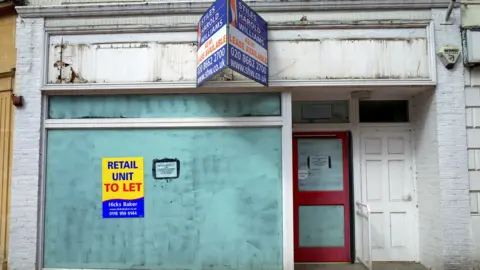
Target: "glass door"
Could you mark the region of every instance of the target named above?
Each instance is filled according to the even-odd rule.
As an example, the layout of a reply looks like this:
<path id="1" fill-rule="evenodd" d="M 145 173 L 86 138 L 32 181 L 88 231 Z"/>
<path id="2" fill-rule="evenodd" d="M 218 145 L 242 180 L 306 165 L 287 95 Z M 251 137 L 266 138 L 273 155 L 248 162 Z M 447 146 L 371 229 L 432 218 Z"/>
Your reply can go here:
<path id="1" fill-rule="evenodd" d="M 293 139 L 294 203 L 295 262 L 350 262 L 350 218 L 349 189 L 348 132 L 317 133 L 295 133 Z"/>

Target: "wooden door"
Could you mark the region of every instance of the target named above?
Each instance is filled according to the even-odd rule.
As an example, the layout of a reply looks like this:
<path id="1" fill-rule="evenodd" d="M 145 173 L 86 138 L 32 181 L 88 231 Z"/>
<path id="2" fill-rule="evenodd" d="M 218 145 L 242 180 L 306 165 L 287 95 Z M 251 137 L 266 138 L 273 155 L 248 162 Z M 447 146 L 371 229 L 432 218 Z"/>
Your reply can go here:
<path id="1" fill-rule="evenodd" d="M 293 138 L 294 202 L 295 262 L 350 262 L 350 228 L 349 161 L 348 132 L 331 132 L 329 133 L 295 133 Z"/>

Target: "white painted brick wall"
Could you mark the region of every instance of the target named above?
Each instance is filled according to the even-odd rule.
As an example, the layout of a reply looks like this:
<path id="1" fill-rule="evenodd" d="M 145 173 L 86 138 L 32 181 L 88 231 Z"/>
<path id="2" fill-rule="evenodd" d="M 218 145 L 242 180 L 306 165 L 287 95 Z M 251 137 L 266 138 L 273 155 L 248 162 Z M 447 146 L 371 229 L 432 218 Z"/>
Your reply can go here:
<path id="1" fill-rule="evenodd" d="M 465 100 L 463 66 L 459 63 L 453 70 L 448 70 L 437 60 L 437 74 L 438 82 L 434 93 L 424 93 L 414 98 L 413 103 L 414 124 L 416 132 L 416 150 L 418 201 L 419 205 L 419 232 L 420 258 L 421 262 L 432 269 L 468 269 L 472 268 L 473 249 L 470 214 L 470 201 L 466 145 L 467 141 L 466 131 L 463 127 L 466 123 L 466 117 L 464 108 Z M 435 31 L 435 46 L 450 45 L 462 46 L 459 29 L 459 11 L 455 10 L 452 15 L 454 25 L 442 25 L 445 14 L 445 10 L 432 10 L 432 15 Z M 432 135 L 432 129 L 437 131 Z"/>
<path id="2" fill-rule="evenodd" d="M 442 237 L 441 226 L 435 221 L 440 219 L 440 214 L 437 210 L 440 203 L 440 187 L 438 183 L 439 168 L 438 167 L 438 147 L 437 140 L 431 139 L 436 137 L 437 126 L 435 93 L 432 90 L 415 96 L 412 100 L 412 113 L 413 118 L 415 151 L 418 207 L 419 229 L 419 253 L 420 261 L 425 265 L 437 270 L 441 265 L 441 260 L 440 256 L 442 248 L 439 242 L 443 241 Z M 438 241 L 430 241 L 435 238 Z"/>
<path id="3" fill-rule="evenodd" d="M 40 90 L 42 71 L 42 46 L 44 38 L 44 19 L 26 19 L 18 18 L 17 25 L 17 39 L 16 94 L 25 96 L 25 104 L 23 108 L 15 109 L 13 157 L 10 222 L 9 259 L 10 270 L 35 270 L 36 258 L 37 234 L 37 221 L 39 174 L 40 119 L 41 111 L 41 95 Z"/>
<path id="4" fill-rule="evenodd" d="M 437 137 L 438 143 L 440 198 L 439 210 L 441 219 L 436 221 L 441 223 L 444 247 L 441 255 L 443 259 L 443 269 L 467 269 L 471 268 L 473 247 L 470 214 L 470 201 L 466 144 L 466 132 L 463 127 L 466 122 L 464 107 L 465 101 L 463 67 L 460 63 L 453 70 L 448 70 L 437 60 L 437 72 L 438 84 L 436 88 L 437 127 L 438 133 Z M 453 25 L 442 25 L 445 14 L 445 9 L 431 11 L 435 26 L 435 38 L 436 46 L 451 45 L 462 46 L 459 28 L 460 18 L 460 13 L 458 9 L 452 14 Z"/>
<path id="5" fill-rule="evenodd" d="M 465 70 L 466 119 L 467 117 L 466 125 L 467 127 L 468 164 L 470 183 L 470 190 L 471 202 L 470 206 L 472 223 L 472 230 L 475 247 L 474 257 L 476 261 L 476 266 L 480 269 L 480 68 L 474 68 Z"/>

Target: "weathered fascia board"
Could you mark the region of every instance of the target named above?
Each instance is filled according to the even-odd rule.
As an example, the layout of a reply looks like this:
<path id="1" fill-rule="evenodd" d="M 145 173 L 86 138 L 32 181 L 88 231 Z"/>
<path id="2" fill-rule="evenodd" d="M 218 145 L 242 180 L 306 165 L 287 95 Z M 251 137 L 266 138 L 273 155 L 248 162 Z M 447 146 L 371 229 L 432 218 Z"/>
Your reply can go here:
<path id="1" fill-rule="evenodd" d="M 143 83 L 115 84 L 110 83 L 104 84 L 51 84 L 42 86 L 40 89 L 44 94 L 61 94 L 70 95 L 78 93 L 87 93 L 92 94 L 109 92 L 110 93 L 130 94 L 133 92 L 137 94 L 142 93 L 154 94 L 163 93 L 218 93 L 217 89 L 221 89 L 221 93 L 244 92 L 262 92 L 275 90 L 276 92 L 291 91 L 299 87 L 320 89 L 329 88 L 328 89 L 349 87 L 350 90 L 371 90 L 374 88 L 380 91 L 388 90 L 391 87 L 404 87 L 400 90 L 404 90 L 407 87 L 418 89 L 433 89 L 435 83 L 430 80 L 400 80 L 391 79 L 387 80 L 310 80 L 306 81 L 298 80 L 270 80 L 268 89 L 251 81 L 209 81 L 204 83 L 202 87 L 197 88 L 194 81 L 183 82 Z"/>
<path id="2" fill-rule="evenodd" d="M 303 12 L 261 12 L 260 15 L 269 23 L 269 27 L 284 26 L 309 27 L 313 26 L 320 27 L 348 26 L 348 27 L 372 25 L 378 27 L 397 27 L 402 24 L 415 23 L 419 23 L 431 20 L 431 10 L 412 10 L 402 11 L 398 10 L 392 11 L 383 11 L 319 11 L 315 12 L 311 11 Z M 140 30 L 143 29 L 143 31 L 154 28 L 165 28 L 165 29 L 177 27 L 193 30 L 197 25 L 200 18 L 200 14 L 179 14 L 177 15 L 159 15 L 137 16 L 95 17 L 65 18 L 50 18 L 45 20 L 45 29 L 48 31 L 56 31 L 68 29 L 75 31 L 83 30 L 92 31 L 104 30 L 108 29 L 114 32 L 116 29 L 124 31 L 130 29 Z"/>
<path id="3" fill-rule="evenodd" d="M 427 28 L 405 28 L 399 29 L 301 30 L 277 30 L 269 31 L 269 67 L 270 81 L 275 82 L 315 81 L 340 83 L 347 80 L 355 80 L 359 82 L 372 81 L 405 81 L 413 83 L 428 84 L 432 80 Z M 93 35 L 62 35 L 49 37 L 48 49 L 47 84 L 115 84 L 164 83 L 193 85 L 196 78 L 196 32 L 183 32 L 171 33 L 162 33 Z M 226 71 L 215 79 L 220 81 L 227 80 L 230 85 L 233 81 L 248 82 L 246 78 L 230 71 Z"/>
<path id="4" fill-rule="evenodd" d="M 428 24 L 429 20 L 367 20 L 363 21 L 310 21 L 306 22 L 300 21 L 292 21 L 270 22 L 268 26 L 269 31 L 278 30 L 334 30 L 373 29 L 421 28 Z M 106 24 L 55 26 L 46 26 L 45 29 L 47 33 L 54 35 L 68 35 L 89 34 L 93 33 L 98 34 L 135 33 L 154 32 L 192 32 L 197 30 L 197 24 L 174 24 L 135 24 L 126 24 L 118 25 Z"/>
<path id="5" fill-rule="evenodd" d="M 20 16 L 25 18 L 32 17 L 57 17 L 108 16 L 143 15 L 182 14 L 202 13 L 210 6 L 212 1 L 168 1 L 114 2 L 110 0 L 103 0 L 100 2 L 89 0 L 88 2 L 82 1 L 77 4 L 70 3 L 62 5 L 63 0 L 31 0 L 30 6 L 16 7 Z M 450 2 L 449 0 L 365 0 L 358 1 L 354 0 L 331 0 L 315 1 L 291 0 L 289 1 L 247 1 L 248 5 L 258 12 L 287 12 L 310 11 L 360 10 L 375 10 L 382 9 L 386 10 L 397 9 L 419 9 L 442 8 L 447 7 Z"/>

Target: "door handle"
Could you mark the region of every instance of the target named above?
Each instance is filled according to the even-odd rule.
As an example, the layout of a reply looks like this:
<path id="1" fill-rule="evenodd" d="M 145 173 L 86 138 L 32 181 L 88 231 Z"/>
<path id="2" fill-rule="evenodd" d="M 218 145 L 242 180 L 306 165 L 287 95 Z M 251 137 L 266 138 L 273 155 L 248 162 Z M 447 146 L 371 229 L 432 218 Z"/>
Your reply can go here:
<path id="1" fill-rule="evenodd" d="M 409 195 L 402 196 L 402 200 L 405 201 L 412 201 L 412 197 L 409 193 Z"/>

